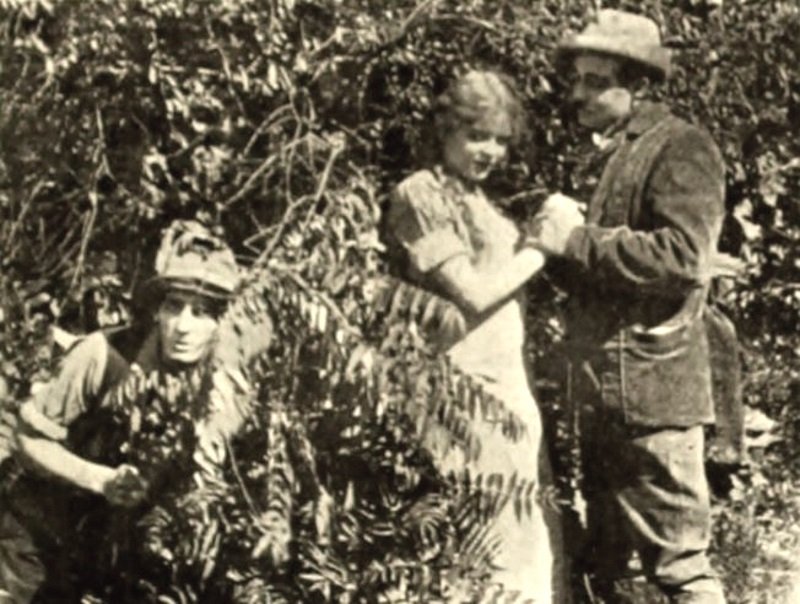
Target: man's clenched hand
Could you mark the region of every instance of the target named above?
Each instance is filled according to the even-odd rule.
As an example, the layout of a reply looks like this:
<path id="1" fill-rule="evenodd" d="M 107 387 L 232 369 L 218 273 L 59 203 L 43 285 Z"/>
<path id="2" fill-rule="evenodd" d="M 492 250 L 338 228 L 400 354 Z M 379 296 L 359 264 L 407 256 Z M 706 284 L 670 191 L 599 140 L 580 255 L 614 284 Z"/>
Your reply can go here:
<path id="1" fill-rule="evenodd" d="M 147 484 L 135 467 L 124 464 L 114 469 L 109 468 L 109 473 L 103 477 L 101 485 L 101 492 L 111 504 L 126 507 L 134 507 L 145 499 L 147 492 Z"/>
<path id="2" fill-rule="evenodd" d="M 549 195 L 539 211 L 528 224 L 526 229 L 527 233 L 526 243 L 549 255 L 559 256 L 564 254 L 569 236 L 575 227 L 583 225 L 585 221 L 585 204 L 559 193 Z"/>

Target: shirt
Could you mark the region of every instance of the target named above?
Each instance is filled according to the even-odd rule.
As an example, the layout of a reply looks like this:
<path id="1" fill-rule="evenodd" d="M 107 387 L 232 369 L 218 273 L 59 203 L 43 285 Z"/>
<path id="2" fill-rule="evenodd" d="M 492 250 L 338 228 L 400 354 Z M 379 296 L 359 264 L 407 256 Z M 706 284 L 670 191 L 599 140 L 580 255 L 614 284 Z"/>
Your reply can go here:
<path id="1" fill-rule="evenodd" d="M 67 352 L 57 373 L 49 383 L 35 394 L 29 405 L 63 430 L 63 434 L 58 434 L 48 426 L 40 428 L 21 419 L 20 430 L 39 434 L 63 443 L 65 447 L 82 458 L 98 463 L 115 466 L 124 461 L 119 450 L 128 435 L 114 423 L 109 407 L 112 388 L 124 380 L 128 372 L 124 359 L 115 361 L 116 366 L 123 360 L 123 369 L 110 366 L 113 351 L 106 333 L 96 332 L 82 338 Z M 268 345 L 271 332 L 270 325 L 266 319 L 257 326 L 249 319 L 227 316 L 220 322 L 218 345 L 226 349 L 217 356 L 209 398 L 211 413 L 196 429 L 202 447 L 218 447 L 220 438 L 232 436 L 239 428 L 250 411 L 250 395 L 248 383 L 243 373 L 245 362 Z M 7 490 L 6 499 L 14 514 L 24 522 L 32 532 L 42 534 L 51 541 L 61 542 L 67 539 L 81 523 L 81 518 L 97 517 L 106 512 L 107 505 L 103 498 L 32 472 L 26 472 Z M 135 355 L 133 365 L 146 375 L 161 368 L 158 334 L 155 330 L 144 339 Z M 249 337 L 237 340 L 236 333 L 249 326 Z M 263 335 L 265 340 L 257 345 L 251 341 L 253 333 Z M 218 452 L 210 451 L 214 458 L 219 457 Z"/>

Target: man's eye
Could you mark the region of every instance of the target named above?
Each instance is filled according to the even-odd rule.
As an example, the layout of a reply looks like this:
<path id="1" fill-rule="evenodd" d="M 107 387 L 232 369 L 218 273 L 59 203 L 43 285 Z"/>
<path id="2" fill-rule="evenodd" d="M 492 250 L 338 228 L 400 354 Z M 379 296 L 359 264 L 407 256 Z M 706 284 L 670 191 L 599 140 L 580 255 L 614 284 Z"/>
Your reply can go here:
<path id="1" fill-rule="evenodd" d="M 602 89 L 608 87 L 610 83 L 608 79 L 600 76 L 588 75 L 584 81 L 586 86 L 596 89 Z"/>
<path id="2" fill-rule="evenodd" d="M 209 305 L 203 304 L 195 304 L 192 308 L 193 314 L 197 317 L 203 318 L 214 317 L 215 315 L 213 308 Z"/>
<path id="3" fill-rule="evenodd" d="M 166 298 L 163 303 L 163 307 L 166 312 L 173 314 L 179 313 L 183 305 L 181 301 L 169 298 Z"/>
<path id="4" fill-rule="evenodd" d="M 471 130 L 469 133 L 469 139 L 474 142 L 482 142 L 488 140 L 491 136 L 487 133 L 482 131 L 476 130 Z"/>

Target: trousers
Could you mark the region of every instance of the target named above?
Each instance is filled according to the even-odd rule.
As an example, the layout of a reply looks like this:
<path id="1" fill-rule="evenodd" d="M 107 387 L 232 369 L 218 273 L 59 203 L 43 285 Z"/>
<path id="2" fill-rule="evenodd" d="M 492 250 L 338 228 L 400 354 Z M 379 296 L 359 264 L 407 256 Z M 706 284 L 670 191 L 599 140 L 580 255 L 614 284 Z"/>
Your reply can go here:
<path id="1" fill-rule="evenodd" d="M 8 510 L 2 510 L 0 514 L 0 604 L 27 604 L 33 601 L 46 579 L 46 571 L 41 549 L 34 537 Z"/>
<path id="2" fill-rule="evenodd" d="M 583 566 L 593 575 L 596 588 L 608 602 L 627 601 L 615 595 L 619 582 L 630 576 L 630 562 L 637 553 L 645 579 L 655 585 L 674 603 L 723 604 L 725 600 L 720 583 L 712 569 L 707 556 L 711 530 L 710 497 L 704 462 L 704 426 L 681 428 L 643 428 L 624 424 L 619 418 L 597 407 L 585 406 L 580 411 L 580 437 L 584 480 L 583 493 L 587 503 L 588 534 L 581 558 Z"/>
<path id="3" fill-rule="evenodd" d="M 63 604 L 79 603 L 84 592 L 101 580 L 107 553 L 103 541 L 107 527 L 105 514 L 82 509 L 80 516 L 66 514 L 64 509 L 52 499 L 48 501 L 45 493 L 29 490 L 29 483 L 19 479 L 14 487 L 2 489 L 0 493 L 0 604 L 48 604 L 56 602 Z"/>

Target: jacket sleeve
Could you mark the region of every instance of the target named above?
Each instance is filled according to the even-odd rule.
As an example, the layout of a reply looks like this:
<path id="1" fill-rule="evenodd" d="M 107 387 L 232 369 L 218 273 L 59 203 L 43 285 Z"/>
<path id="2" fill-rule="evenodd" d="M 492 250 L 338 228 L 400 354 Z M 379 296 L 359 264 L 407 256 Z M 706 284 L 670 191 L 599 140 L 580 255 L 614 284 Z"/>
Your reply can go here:
<path id="1" fill-rule="evenodd" d="M 570 235 L 565 256 L 576 262 L 590 274 L 614 289 L 680 294 L 707 281 L 710 269 L 709 265 L 721 228 L 724 211 L 724 166 L 718 150 L 710 136 L 695 127 L 688 125 L 674 133 L 657 158 L 644 189 L 641 212 L 644 220 L 634 227 L 601 227 L 593 224 L 577 227 Z"/>

